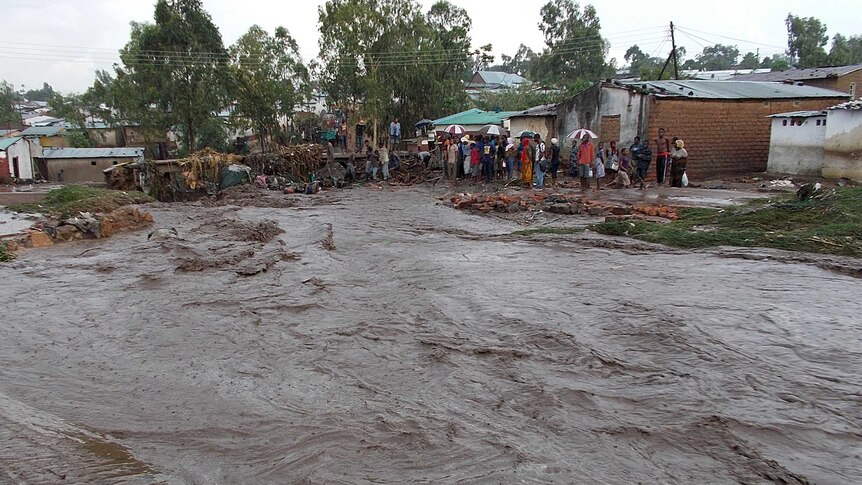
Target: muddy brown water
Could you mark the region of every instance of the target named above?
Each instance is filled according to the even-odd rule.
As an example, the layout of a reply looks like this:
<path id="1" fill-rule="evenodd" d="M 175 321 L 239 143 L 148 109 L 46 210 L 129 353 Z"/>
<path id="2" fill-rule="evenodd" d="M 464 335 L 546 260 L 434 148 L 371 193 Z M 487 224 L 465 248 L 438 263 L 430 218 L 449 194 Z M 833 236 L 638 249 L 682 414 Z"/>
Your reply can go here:
<path id="1" fill-rule="evenodd" d="M 513 222 L 458 212 L 439 203 L 423 189 L 380 190 L 360 188 L 312 197 L 295 207 L 206 207 L 194 204 L 154 206 L 157 227 L 176 227 L 181 239 L 148 240 L 145 232 L 27 252 L 0 270 L 5 289 L 0 329 L 0 483 L 744 483 L 837 484 L 862 483 L 862 280 L 809 265 L 764 258 L 731 258 L 716 253 L 603 247 L 581 237 L 521 239 L 499 236 L 520 228 Z M 273 220 L 286 232 L 275 234 L 265 220 Z M 270 228 L 262 238 L 253 228 Z"/>

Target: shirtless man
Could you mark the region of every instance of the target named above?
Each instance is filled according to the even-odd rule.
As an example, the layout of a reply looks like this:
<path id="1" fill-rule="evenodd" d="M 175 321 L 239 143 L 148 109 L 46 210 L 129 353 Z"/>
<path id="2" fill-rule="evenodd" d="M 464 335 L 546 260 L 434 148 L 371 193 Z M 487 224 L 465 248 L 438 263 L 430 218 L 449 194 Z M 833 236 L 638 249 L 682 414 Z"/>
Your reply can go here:
<path id="1" fill-rule="evenodd" d="M 659 128 L 658 133 L 658 137 L 655 141 L 657 146 L 657 157 L 656 170 L 657 184 L 661 187 L 664 183 L 667 167 L 670 160 L 671 141 L 665 137 L 665 128 Z"/>

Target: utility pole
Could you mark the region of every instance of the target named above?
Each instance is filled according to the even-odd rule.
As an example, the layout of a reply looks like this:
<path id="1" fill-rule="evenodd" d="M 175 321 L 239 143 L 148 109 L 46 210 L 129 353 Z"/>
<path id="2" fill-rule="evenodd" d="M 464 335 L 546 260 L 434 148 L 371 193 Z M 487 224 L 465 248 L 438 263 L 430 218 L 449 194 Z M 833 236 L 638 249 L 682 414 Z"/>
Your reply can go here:
<path id="1" fill-rule="evenodd" d="M 672 21 L 670 23 L 670 30 L 672 45 L 672 52 L 674 68 L 674 79 L 679 80 L 678 64 L 677 53 L 675 42 L 675 38 L 674 25 Z"/>
<path id="2" fill-rule="evenodd" d="M 670 61 L 673 60 L 674 70 L 674 79 L 679 80 L 678 64 L 676 47 L 675 43 L 674 26 L 672 20 L 670 23 L 670 32 L 672 44 L 672 49 L 668 57 L 663 66 L 658 79 L 661 80 L 665 72 Z"/>

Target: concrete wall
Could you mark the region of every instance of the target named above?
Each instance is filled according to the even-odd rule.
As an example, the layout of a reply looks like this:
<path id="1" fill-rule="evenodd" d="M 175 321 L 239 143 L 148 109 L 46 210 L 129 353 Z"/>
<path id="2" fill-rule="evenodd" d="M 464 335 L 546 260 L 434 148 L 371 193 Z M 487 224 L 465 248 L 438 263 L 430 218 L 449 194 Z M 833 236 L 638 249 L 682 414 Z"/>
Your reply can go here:
<path id="1" fill-rule="evenodd" d="M 858 181 L 862 181 L 862 111 L 855 110 L 845 110 L 835 109 L 828 112 L 824 147 L 825 155 L 823 164 L 822 175 L 828 178 L 847 178 Z"/>
<path id="2" fill-rule="evenodd" d="M 104 183 L 104 177 L 103 170 L 117 164 L 133 161 L 133 158 L 104 158 L 82 159 L 58 159 L 55 158 L 46 160 L 49 180 L 53 181 L 57 181 L 57 176 L 60 170 L 64 170 L 63 179 L 63 183 Z"/>
<path id="3" fill-rule="evenodd" d="M 628 146 L 633 142 L 635 136 L 641 135 L 645 129 L 648 113 L 645 107 L 646 100 L 643 96 L 630 90 L 612 86 L 604 86 L 596 85 L 558 106 L 558 133 L 564 138 L 573 131 L 580 128 L 586 128 L 595 132 L 603 142 L 617 141 L 619 147 Z M 619 139 L 615 140 L 618 134 L 602 134 L 602 118 L 606 116 L 619 116 Z M 566 141 L 563 145 L 566 156 L 572 144 Z M 609 122 L 604 125 L 609 126 Z"/>
<path id="4" fill-rule="evenodd" d="M 64 135 L 57 135 L 55 136 L 43 136 L 38 138 L 39 144 L 43 147 L 52 147 L 56 148 L 69 147 L 70 145 L 68 141 Z"/>
<path id="5" fill-rule="evenodd" d="M 650 96 L 648 139 L 655 140 L 659 127 L 664 127 L 668 138 L 679 137 L 684 140 L 689 154 L 687 172 L 692 182 L 766 171 L 769 154 L 771 123 L 769 115 L 793 111 L 821 110 L 846 101 L 844 97 L 795 100 L 709 100 L 657 98 Z M 654 176 L 654 161 L 649 172 Z"/>
<path id="6" fill-rule="evenodd" d="M 8 147 L 5 152 L 0 152 L 0 154 L 5 153 L 5 159 L 0 159 L 0 163 L 5 164 L 8 168 L 8 176 L 15 176 L 14 163 L 15 156 L 18 158 L 17 167 L 18 165 L 18 177 L 25 180 L 33 178 L 33 160 L 30 153 L 30 148 L 26 140 L 22 139 Z"/>
<path id="7" fill-rule="evenodd" d="M 524 116 L 518 117 L 510 118 L 510 132 L 513 137 L 518 133 L 525 130 L 529 130 L 537 133 L 542 136 L 542 140 L 548 141 L 552 138 L 562 138 L 558 136 L 555 116 L 549 116 L 545 117 L 537 116 Z"/>
<path id="8" fill-rule="evenodd" d="M 801 80 L 805 85 L 835 90 L 847 93 L 851 93 L 851 84 L 855 84 L 855 96 L 858 97 L 862 96 L 862 69 L 857 71 L 840 77 L 832 77 L 821 79 L 817 79 Z"/>
<path id="9" fill-rule="evenodd" d="M 113 128 L 108 129 L 87 129 L 87 134 L 92 146 L 101 148 L 110 147 L 117 147 L 121 146 L 119 143 L 118 130 Z"/>
<path id="10" fill-rule="evenodd" d="M 771 136 L 767 168 L 769 172 L 802 175 L 820 175 L 823 166 L 824 152 L 824 144 L 826 133 L 826 116 L 804 118 L 772 118 Z"/>

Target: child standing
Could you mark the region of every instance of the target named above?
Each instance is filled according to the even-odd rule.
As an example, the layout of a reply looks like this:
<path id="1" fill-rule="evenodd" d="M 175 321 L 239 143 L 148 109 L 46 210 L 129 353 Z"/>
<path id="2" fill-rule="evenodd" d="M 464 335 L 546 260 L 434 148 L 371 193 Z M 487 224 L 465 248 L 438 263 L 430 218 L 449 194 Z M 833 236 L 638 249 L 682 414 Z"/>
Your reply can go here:
<path id="1" fill-rule="evenodd" d="M 470 147 L 470 153 L 471 175 L 473 182 L 475 183 L 477 179 L 479 174 L 480 160 L 480 152 L 475 142 L 471 142 Z"/>
<path id="2" fill-rule="evenodd" d="M 594 165 L 594 176 L 596 180 L 597 184 L 597 190 L 602 190 L 601 181 L 606 175 L 605 171 L 605 167 L 603 157 L 597 155 Z"/>

